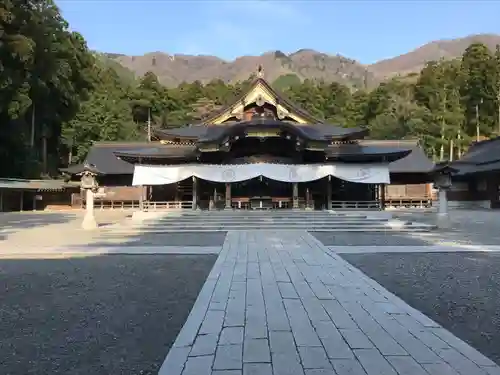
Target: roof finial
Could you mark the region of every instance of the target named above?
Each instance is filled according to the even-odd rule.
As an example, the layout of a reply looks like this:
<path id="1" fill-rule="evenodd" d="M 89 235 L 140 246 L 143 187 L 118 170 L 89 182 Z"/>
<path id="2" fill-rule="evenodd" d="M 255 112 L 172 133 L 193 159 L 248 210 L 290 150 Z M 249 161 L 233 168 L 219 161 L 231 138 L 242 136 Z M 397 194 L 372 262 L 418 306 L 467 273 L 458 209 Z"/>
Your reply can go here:
<path id="1" fill-rule="evenodd" d="M 262 65 L 259 65 L 258 68 L 257 77 L 259 78 L 263 78 L 263 69 Z"/>

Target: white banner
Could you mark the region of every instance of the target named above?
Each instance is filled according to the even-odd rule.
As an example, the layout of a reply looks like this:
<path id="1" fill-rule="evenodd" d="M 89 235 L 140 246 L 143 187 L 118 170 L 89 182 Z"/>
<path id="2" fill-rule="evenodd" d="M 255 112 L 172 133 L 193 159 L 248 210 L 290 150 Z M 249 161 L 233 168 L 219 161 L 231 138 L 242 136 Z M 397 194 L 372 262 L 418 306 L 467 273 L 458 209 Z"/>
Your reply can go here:
<path id="1" fill-rule="evenodd" d="M 305 182 L 317 180 L 330 175 L 346 181 L 371 184 L 390 183 L 388 164 L 333 164 L 325 165 L 317 164 L 299 165 L 269 164 L 264 163 L 260 164 L 222 165 L 197 164 L 193 165 L 166 166 L 146 165 L 135 165 L 132 185 L 164 185 L 178 182 L 194 176 L 209 181 L 226 183 L 243 181 L 262 176 L 274 180 L 285 182 Z"/>

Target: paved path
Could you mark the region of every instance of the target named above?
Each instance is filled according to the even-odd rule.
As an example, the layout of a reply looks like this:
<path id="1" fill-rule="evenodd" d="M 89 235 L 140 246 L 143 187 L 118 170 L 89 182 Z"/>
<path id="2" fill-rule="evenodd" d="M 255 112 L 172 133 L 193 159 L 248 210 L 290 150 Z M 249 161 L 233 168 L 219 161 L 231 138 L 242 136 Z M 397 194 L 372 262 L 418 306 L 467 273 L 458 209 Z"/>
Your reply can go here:
<path id="1" fill-rule="evenodd" d="M 500 368 L 487 358 L 411 307 L 322 245 L 306 232 L 278 232 L 273 235 L 254 232 L 229 232 L 221 252 L 185 324 L 168 355 L 160 371 L 160 375 L 394 375 L 487 375 L 500 374 Z"/>

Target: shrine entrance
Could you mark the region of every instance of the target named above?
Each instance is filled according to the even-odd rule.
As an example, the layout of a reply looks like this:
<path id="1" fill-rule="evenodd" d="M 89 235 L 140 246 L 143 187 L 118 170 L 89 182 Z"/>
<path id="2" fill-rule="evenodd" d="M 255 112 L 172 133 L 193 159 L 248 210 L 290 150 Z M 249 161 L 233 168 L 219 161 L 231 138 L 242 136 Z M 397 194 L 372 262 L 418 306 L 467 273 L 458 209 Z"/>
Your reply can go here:
<path id="1" fill-rule="evenodd" d="M 285 208 L 291 208 L 293 197 L 293 183 L 277 181 L 265 177 L 259 176 L 259 177 L 244 181 L 232 184 L 232 208 L 266 209 Z"/>

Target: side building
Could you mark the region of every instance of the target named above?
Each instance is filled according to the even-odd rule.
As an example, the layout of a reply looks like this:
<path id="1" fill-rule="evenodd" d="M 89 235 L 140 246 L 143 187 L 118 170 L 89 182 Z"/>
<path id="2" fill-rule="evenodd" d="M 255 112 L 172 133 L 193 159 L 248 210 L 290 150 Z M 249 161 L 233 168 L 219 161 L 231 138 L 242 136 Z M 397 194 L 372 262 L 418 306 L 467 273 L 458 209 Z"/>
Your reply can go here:
<path id="1" fill-rule="evenodd" d="M 262 78 L 258 78 L 244 94 L 230 106 L 214 114 L 202 123 L 179 128 L 153 130 L 154 141 L 134 143 L 97 143 L 90 149 L 86 162 L 94 165 L 105 174 L 100 180 L 100 189 L 97 195 L 96 207 L 142 207 L 146 209 L 174 208 L 307 208 L 311 209 L 340 208 L 378 209 L 393 206 L 429 206 L 431 202 L 430 172 L 435 168 L 416 140 L 392 141 L 367 139 L 368 131 L 362 128 L 346 128 L 323 123 L 300 108 L 276 91 Z M 73 203 L 78 206 L 82 200 L 75 194 Z M 79 169 L 68 167 L 66 172 Z"/>
<path id="2" fill-rule="evenodd" d="M 448 199 L 450 207 L 468 209 L 480 208 L 485 209 L 493 209 L 500 208 L 500 137 L 490 139 L 474 143 L 459 160 L 449 163 L 456 171 L 452 176 L 452 185 L 448 193 Z"/>

